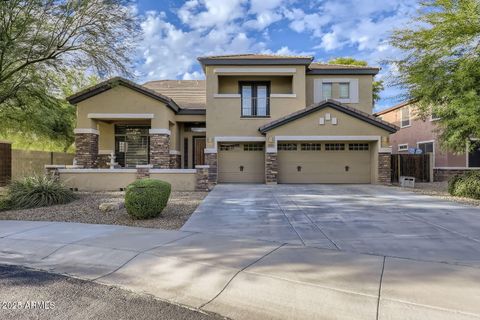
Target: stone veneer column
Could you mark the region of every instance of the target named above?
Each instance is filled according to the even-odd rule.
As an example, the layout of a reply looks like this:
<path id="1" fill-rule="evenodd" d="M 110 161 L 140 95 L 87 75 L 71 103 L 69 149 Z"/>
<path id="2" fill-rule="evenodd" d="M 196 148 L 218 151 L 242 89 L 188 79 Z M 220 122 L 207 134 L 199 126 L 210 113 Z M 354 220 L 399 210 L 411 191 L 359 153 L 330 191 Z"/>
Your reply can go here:
<path id="1" fill-rule="evenodd" d="M 170 168 L 170 137 L 169 133 L 157 133 L 157 129 L 150 129 L 150 163 L 156 168 L 161 168 L 166 169 Z"/>
<path id="2" fill-rule="evenodd" d="M 278 166 L 277 153 L 271 153 L 267 152 L 265 155 L 265 183 L 268 184 L 277 184 L 278 168 Z"/>
<path id="3" fill-rule="evenodd" d="M 98 157 L 98 145 L 99 135 L 97 130 L 93 129 L 75 129 L 75 149 L 76 147 L 75 156 L 76 164 L 84 167 L 85 168 L 96 168 L 98 165 L 97 159 Z"/>
<path id="4" fill-rule="evenodd" d="M 150 178 L 150 170 L 152 167 L 152 165 L 137 165 L 136 168 L 136 179 Z"/>
<path id="5" fill-rule="evenodd" d="M 195 165 L 196 171 L 196 183 L 195 190 L 198 191 L 210 191 L 209 180 L 209 166 L 207 165 L 197 165 L 196 167 Z"/>
<path id="6" fill-rule="evenodd" d="M 208 171 L 208 178 L 209 188 L 212 190 L 213 186 L 217 184 L 217 175 L 218 177 L 217 168 L 218 168 L 217 161 L 217 153 L 205 153 L 205 164 L 209 166 Z"/>
<path id="7" fill-rule="evenodd" d="M 391 154 L 389 153 L 378 153 L 378 183 L 383 184 L 391 184 Z"/>
<path id="8" fill-rule="evenodd" d="M 171 169 L 176 169 L 181 168 L 181 156 L 179 152 L 175 150 L 170 150 L 169 159 L 169 165 Z"/>

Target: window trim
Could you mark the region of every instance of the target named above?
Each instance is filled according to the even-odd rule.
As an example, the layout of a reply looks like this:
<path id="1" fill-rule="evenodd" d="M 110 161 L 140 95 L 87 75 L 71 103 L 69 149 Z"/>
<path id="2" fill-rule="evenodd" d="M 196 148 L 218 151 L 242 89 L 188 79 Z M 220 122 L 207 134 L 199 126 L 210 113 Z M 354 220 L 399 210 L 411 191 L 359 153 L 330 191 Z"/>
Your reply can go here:
<path id="1" fill-rule="evenodd" d="M 408 151 L 409 145 L 408 147 L 408 143 L 403 143 L 405 144 L 398 144 L 397 148 L 398 152 Z M 403 148 L 403 146 L 407 147 L 405 149 L 401 149 L 402 146 Z"/>
<path id="2" fill-rule="evenodd" d="M 241 103 L 241 108 L 240 112 L 241 118 L 270 118 L 270 105 L 271 85 L 271 81 L 239 81 L 238 83 L 239 87 L 239 91 Z M 267 90 L 266 105 L 266 115 L 256 115 L 257 111 L 257 86 L 266 86 Z M 243 104 L 243 97 L 242 90 L 243 86 L 251 86 L 252 91 L 251 104 L 251 115 L 244 115 L 243 112 L 244 111 Z"/>

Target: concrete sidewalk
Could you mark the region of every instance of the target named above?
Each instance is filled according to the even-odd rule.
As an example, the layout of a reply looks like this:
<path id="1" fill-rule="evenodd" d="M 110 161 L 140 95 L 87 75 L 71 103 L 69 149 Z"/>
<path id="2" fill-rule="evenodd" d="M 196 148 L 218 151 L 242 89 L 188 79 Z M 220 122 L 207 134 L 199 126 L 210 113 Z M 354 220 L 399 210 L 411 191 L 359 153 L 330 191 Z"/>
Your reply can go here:
<path id="1" fill-rule="evenodd" d="M 357 254 L 290 244 L 180 231 L 169 231 L 106 225 L 91 225 L 71 223 L 15 221 L 0 221 L 0 263 L 21 265 L 112 285 L 142 293 L 147 293 L 168 301 L 216 313 L 236 319 L 480 319 L 480 268 L 446 263 L 435 263 L 373 255 Z"/>

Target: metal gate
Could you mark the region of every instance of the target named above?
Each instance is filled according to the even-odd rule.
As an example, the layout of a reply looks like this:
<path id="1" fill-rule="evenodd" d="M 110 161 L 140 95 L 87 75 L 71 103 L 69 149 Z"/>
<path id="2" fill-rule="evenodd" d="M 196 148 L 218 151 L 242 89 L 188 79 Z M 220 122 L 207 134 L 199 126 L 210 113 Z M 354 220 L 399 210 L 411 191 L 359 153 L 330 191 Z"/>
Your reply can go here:
<path id="1" fill-rule="evenodd" d="M 432 173 L 431 162 L 431 153 L 418 155 L 410 154 L 391 154 L 391 169 L 392 177 L 391 175 L 392 182 L 398 182 L 400 176 L 406 176 L 415 177 L 417 182 L 430 182 Z"/>

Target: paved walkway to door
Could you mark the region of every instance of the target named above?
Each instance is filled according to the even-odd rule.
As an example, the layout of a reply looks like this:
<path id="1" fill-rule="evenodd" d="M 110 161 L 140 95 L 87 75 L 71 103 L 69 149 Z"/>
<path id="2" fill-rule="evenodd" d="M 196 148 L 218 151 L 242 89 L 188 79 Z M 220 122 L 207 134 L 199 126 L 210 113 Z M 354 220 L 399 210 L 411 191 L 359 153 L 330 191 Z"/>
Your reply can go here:
<path id="1" fill-rule="evenodd" d="M 181 230 L 226 235 L 344 251 L 382 255 L 430 261 L 447 262 L 476 266 L 480 266 L 480 209 L 463 205 L 433 197 L 389 187 L 371 185 L 236 185 L 217 185 Z"/>

